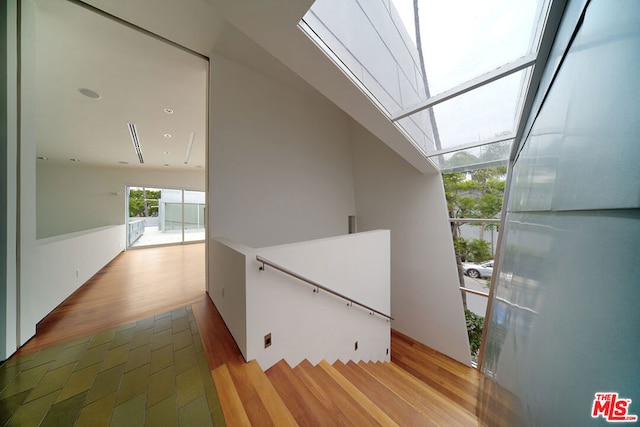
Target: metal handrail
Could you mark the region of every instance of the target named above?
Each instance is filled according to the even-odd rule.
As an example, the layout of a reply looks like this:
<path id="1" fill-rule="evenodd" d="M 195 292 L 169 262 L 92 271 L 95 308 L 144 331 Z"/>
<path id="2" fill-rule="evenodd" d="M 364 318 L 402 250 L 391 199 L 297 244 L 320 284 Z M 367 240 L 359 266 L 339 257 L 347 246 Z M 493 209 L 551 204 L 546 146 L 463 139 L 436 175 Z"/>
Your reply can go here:
<path id="1" fill-rule="evenodd" d="M 255 259 L 263 265 L 259 268 L 263 271 L 266 264 L 275 269 L 313 286 L 317 289 L 313 291 L 316 292 L 319 288 L 333 295 L 348 301 L 350 306 L 355 304 L 371 312 L 371 314 L 375 313 L 389 320 L 394 320 L 394 318 L 388 315 L 368 306 L 342 294 L 324 286 L 312 280 L 298 274 L 288 269 L 277 264 L 258 255 L 257 255 Z"/>
<path id="2" fill-rule="evenodd" d="M 483 293 L 483 292 L 468 288 L 463 287 L 459 287 L 460 290 L 464 292 L 472 293 L 473 294 L 478 295 L 489 298 L 489 294 L 487 293 Z"/>

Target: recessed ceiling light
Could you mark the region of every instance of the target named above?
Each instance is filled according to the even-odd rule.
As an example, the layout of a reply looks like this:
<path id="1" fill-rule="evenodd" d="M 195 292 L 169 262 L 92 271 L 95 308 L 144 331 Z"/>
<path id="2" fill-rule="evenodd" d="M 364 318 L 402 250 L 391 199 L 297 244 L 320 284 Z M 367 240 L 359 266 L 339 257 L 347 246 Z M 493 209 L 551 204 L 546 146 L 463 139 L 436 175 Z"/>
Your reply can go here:
<path id="1" fill-rule="evenodd" d="M 165 151 L 164 150 L 163 154 L 167 155 L 171 153 L 169 151 Z"/>
<path id="2" fill-rule="evenodd" d="M 101 97 L 98 93 L 90 89 L 86 88 L 79 88 L 78 91 L 85 96 L 94 99 L 100 99 Z"/>
<path id="3" fill-rule="evenodd" d="M 168 133 L 165 133 L 164 136 L 166 138 L 172 138 L 172 135 Z"/>
<path id="4" fill-rule="evenodd" d="M 36 158 L 39 160 L 48 160 L 48 157 L 44 156 L 37 156 Z"/>
<path id="5" fill-rule="evenodd" d="M 73 162 L 80 162 L 80 159 L 76 158 L 70 158 L 69 160 Z"/>
<path id="6" fill-rule="evenodd" d="M 173 114 L 174 110 L 173 112 L 173 109 L 169 108 L 165 108 L 164 111 L 165 113 L 169 114 Z"/>

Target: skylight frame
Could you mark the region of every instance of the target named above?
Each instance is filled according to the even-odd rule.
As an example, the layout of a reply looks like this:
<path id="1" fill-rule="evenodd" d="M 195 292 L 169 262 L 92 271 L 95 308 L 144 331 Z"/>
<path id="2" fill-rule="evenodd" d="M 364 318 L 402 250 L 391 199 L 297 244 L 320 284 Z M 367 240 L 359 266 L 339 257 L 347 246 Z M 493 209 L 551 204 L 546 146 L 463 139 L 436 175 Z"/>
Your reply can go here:
<path id="1" fill-rule="evenodd" d="M 461 84 L 453 88 L 431 97 L 402 112 L 391 117 L 391 120 L 395 122 L 402 119 L 410 116 L 420 111 L 424 110 L 482 87 L 493 82 L 535 65 L 537 54 L 530 54 L 522 57 L 500 67 Z"/>
<path id="2" fill-rule="evenodd" d="M 445 154 L 515 139 L 522 134 L 524 123 L 529 113 L 529 101 L 537 86 L 534 76 L 540 48 L 543 43 L 543 36 L 547 36 L 546 23 L 553 3 L 560 0 L 538 0 L 535 9 L 529 9 L 529 15 L 533 18 L 529 40 L 528 53 L 505 64 L 430 97 L 429 82 L 425 81 L 416 62 L 417 57 L 404 42 L 409 30 L 403 25 L 401 31 L 397 24 L 405 19 L 398 14 L 393 1 L 377 3 L 366 10 L 369 3 L 355 0 L 346 7 L 351 12 L 358 14 L 350 23 L 343 15 L 334 22 L 331 17 L 340 15 L 340 10 L 334 10 L 344 3 L 330 0 L 318 0 L 300 22 L 298 26 L 338 67 L 404 135 L 407 139 L 422 155 L 439 169 L 439 160 Z M 525 71 L 516 96 L 512 95 L 507 104 L 514 106 L 505 118 L 513 123 L 508 130 L 509 134 L 472 141 L 455 143 L 447 147 L 439 144 L 437 120 L 434 126 L 434 112 L 433 107 L 524 70 Z M 414 95 L 408 92 L 409 98 L 427 95 L 427 99 L 420 100 L 407 107 L 406 98 L 402 91 L 401 72 L 407 79 L 414 78 Z M 370 40 L 376 33 L 379 37 L 375 44 L 382 55 L 375 60 L 371 60 L 371 51 L 355 52 L 355 48 L 369 45 L 356 37 L 360 33 L 364 34 L 364 40 Z M 397 44 L 408 51 L 394 52 L 392 43 L 385 41 L 381 29 L 388 28 Z M 392 82 L 394 74 L 398 76 L 398 86 L 389 88 L 382 84 Z M 329 33 L 330 42 L 337 43 L 338 52 L 322 37 L 322 33 Z M 514 51 L 527 52 L 527 47 L 520 42 Z M 318 16 L 313 9 L 322 2 L 323 11 Z M 348 53 L 347 62 L 339 55 L 340 50 Z M 388 27 L 380 27 L 381 18 L 388 20 Z M 380 63 L 389 65 L 386 70 L 377 68 Z M 367 83 L 369 79 L 376 84 L 372 90 Z M 399 123 L 403 120 L 413 120 L 405 130 L 407 124 Z M 314 25 L 320 25 L 320 34 L 315 30 Z M 352 70 L 350 63 L 356 64 L 357 70 Z M 378 99 L 381 89 L 385 99 Z M 512 156 L 507 153 L 504 162 Z M 346 35 L 346 39 L 340 39 L 339 35 Z M 389 16 L 381 15 L 384 10 Z M 462 135 L 457 139 L 467 139 Z M 407 62 L 410 57 L 413 63 Z M 450 130 L 456 128 L 449 125 Z M 404 62 L 397 58 L 404 58 Z"/>

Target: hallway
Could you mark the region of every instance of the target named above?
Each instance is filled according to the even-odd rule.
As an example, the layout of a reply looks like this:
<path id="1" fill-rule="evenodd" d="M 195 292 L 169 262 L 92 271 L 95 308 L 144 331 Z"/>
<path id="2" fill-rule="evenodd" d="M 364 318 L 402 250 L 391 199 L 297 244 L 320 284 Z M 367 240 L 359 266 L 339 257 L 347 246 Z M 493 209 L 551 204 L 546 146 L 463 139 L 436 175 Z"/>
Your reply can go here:
<path id="1" fill-rule="evenodd" d="M 202 300 L 205 296 L 205 244 L 197 244 L 168 246 L 123 252 L 56 308 L 38 324 L 36 336 L 22 346 L 14 356 L 26 355 L 35 351 L 129 323 L 134 321 L 170 311 Z"/>
<path id="2" fill-rule="evenodd" d="M 39 323 L 37 334 L 0 368 L 0 425 L 97 425 L 194 425 L 225 425 L 221 409 L 191 305 L 197 303 L 206 304 L 205 281 L 205 244 L 193 244 L 123 252 Z"/>

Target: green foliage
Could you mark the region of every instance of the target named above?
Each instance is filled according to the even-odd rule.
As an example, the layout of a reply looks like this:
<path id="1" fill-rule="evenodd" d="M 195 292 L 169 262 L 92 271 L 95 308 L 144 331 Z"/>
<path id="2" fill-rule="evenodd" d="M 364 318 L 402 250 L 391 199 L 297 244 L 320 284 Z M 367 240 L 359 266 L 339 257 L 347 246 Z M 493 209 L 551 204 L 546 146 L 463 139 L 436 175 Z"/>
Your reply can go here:
<path id="1" fill-rule="evenodd" d="M 472 356 L 476 357 L 479 352 L 481 342 L 484 323 L 484 317 L 478 315 L 474 313 L 467 309 L 465 309 L 465 317 L 468 334 L 469 341 L 471 353 Z"/>
<path id="2" fill-rule="evenodd" d="M 465 172 L 443 174 L 443 179 L 449 214 L 449 218 L 497 218 L 501 213 L 505 183 L 503 179 L 506 173 L 506 167 L 495 167 Z M 489 244 L 479 239 L 469 242 L 464 241 L 459 234 L 460 224 L 453 222 L 452 227 L 452 232 L 457 255 L 463 259 L 482 261 L 490 258 Z M 486 229 L 495 229 L 497 224 L 471 224 L 482 226 Z"/>
<path id="3" fill-rule="evenodd" d="M 485 261 L 492 258 L 491 251 L 491 243 L 486 241 L 482 239 L 473 239 L 467 243 L 468 250 L 466 260 L 477 263 Z"/>
<path id="4" fill-rule="evenodd" d="M 454 247 L 456 254 L 457 258 L 461 259 L 466 261 L 469 251 L 468 245 L 468 241 L 462 237 L 461 236 L 453 239 Z"/>
<path id="5" fill-rule="evenodd" d="M 507 172 L 506 167 L 495 167 L 475 170 L 468 172 L 451 173 L 442 175 L 449 214 L 449 218 L 498 218 L 501 212 L 505 185 L 504 178 Z M 461 264 L 462 260 L 480 262 L 491 258 L 491 244 L 481 239 L 465 240 L 460 235 L 461 222 L 451 222 L 451 229 L 458 267 L 459 283 L 461 287 L 465 287 L 465 282 Z M 495 229 L 497 224 L 471 223 L 488 229 Z M 466 307 L 466 295 L 462 296 L 465 309 Z"/>
<path id="6" fill-rule="evenodd" d="M 140 188 L 131 188 L 129 191 L 129 216 L 132 217 L 157 216 L 158 212 L 158 200 L 161 196 L 161 190 L 147 190 Z"/>
<path id="7" fill-rule="evenodd" d="M 487 145 L 480 149 L 462 150 L 457 152 L 447 159 L 441 162 L 440 166 L 442 170 L 452 169 L 463 170 L 470 170 L 483 168 L 490 169 L 502 168 L 506 170 L 506 166 L 495 166 L 498 165 L 506 165 L 508 160 L 511 144 L 510 140 L 505 140 L 500 142 Z M 503 136 L 510 132 L 495 135 L 496 137 Z"/>
<path id="8" fill-rule="evenodd" d="M 496 218 L 501 212 L 505 183 L 502 179 L 507 171 L 502 167 L 495 168 L 483 169 L 467 173 L 459 173 L 443 174 L 443 179 L 450 218 Z"/>
<path id="9" fill-rule="evenodd" d="M 468 240 L 460 236 L 459 236 L 454 239 L 454 246 L 457 257 L 465 261 L 479 263 L 491 259 L 491 243 L 481 239 L 474 239 Z"/>

